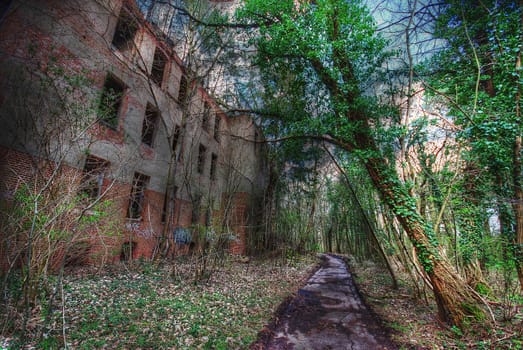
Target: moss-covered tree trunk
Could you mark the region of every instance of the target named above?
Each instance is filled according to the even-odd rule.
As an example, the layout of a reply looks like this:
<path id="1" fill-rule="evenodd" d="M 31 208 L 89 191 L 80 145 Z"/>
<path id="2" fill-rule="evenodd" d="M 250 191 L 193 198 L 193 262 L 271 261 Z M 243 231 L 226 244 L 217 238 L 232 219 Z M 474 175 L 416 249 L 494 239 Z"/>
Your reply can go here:
<path id="1" fill-rule="evenodd" d="M 515 214 L 516 226 L 516 267 L 521 288 L 523 291 L 523 194 L 522 173 L 523 169 L 522 164 L 522 144 L 521 127 L 522 129 L 521 100 L 522 56 L 523 45 L 520 40 L 519 50 L 518 50 L 516 59 L 515 70 L 517 73 L 517 85 L 515 107 L 517 126 L 518 133 L 514 142 L 513 159 L 513 173 L 514 193 L 515 195 L 513 209 Z M 520 0 L 519 5 L 521 10 L 523 8 L 523 0 Z M 523 27 L 523 13 L 520 22 L 520 28 Z M 520 34 L 520 39 L 523 39 L 523 34 Z"/>
<path id="2" fill-rule="evenodd" d="M 438 308 L 439 319 L 461 327 L 467 317 L 484 318 L 484 314 L 480 305 L 480 301 L 466 283 L 453 269 L 449 263 L 439 254 L 436 242 L 432 240 L 433 233 L 431 228 L 416 211 L 415 200 L 409 196 L 407 192 L 397 178 L 393 175 L 394 171 L 387 166 L 381 158 L 366 159 L 365 166 L 375 186 L 395 214 L 397 219 L 407 234 L 415 249 L 417 256 L 432 284 L 434 295 Z"/>
<path id="3" fill-rule="evenodd" d="M 338 111 L 351 123 L 359 127 L 350 135 L 341 135 L 334 133 L 330 135 L 338 145 L 351 152 L 358 151 L 374 185 L 382 198 L 389 206 L 402 226 L 414 247 L 418 258 L 431 282 L 435 299 L 437 303 L 439 316 L 442 321 L 462 327 L 466 317 L 478 318 L 483 319 L 485 315 L 479 299 L 466 283 L 444 258 L 439 253 L 432 226 L 427 224 L 416 208 L 416 201 L 408 192 L 395 171 L 394 164 L 390 164 L 381 151 L 374 139 L 369 117 L 358 106 L 355 102 L 360 93 L 357 89 L 347 91 L 340 86 L 338 81 L 332 78 L 327 68 L 318 60 L 311 60 L 312 65 L 325 85 L 330 91 L 335 101 L 335 106 L 345 106 Z M 345 55 L 339 54 L 334 49 L 334 63 L 344 72 L 343 76 L 346 82 L 353 79 L 352 67 L 351 63 Z M 337 29 L 335 20 L 333 20 L 334 26 L 332 41 L 336 40 Z"/>
<path id="4" fill-rule="evenodd" d="M 359 156 L 382 198 L 392 209 L 416 250 L 417 256 L 432 284 L 441 319 L 455 325 L 464 325 L 466 316 L 484 317 L 480 300 L 439 253 L 431 226 L 427 224 L 417 210 L 415 201 L 397 175 L 394 164 L 387 159 L 375 137 L 375 128 L 380 122 L 375 109 L 377 105 L 369 101 L 360 90 L 363 86 L 361 79 L 367 79 L 373 67 L 381 64 L 383 42 L 376 38 L 371 19 L 357 1 L 328 0 L 314 3 L 305 0 L 270 2 L 259 0 L 247 0 L 245 13 L 255 21 L 262 21 L 258 38 L 258 64 L 272 76 L 272 87 L 281 84 L 280 89 L 274 96 L 295 96 L 296 107 L 299 112 L 287 117 L 287 111 L 282 119 L 295 132 L 317 136 Z M 307 108 L 303 108 L 304 99 L 313 99 L 310 107 L 327 106 L 316 110 L 317 115 L 309 114 Z M 318 91 L 320 99 L 314 101 L 314 96 Z M 293 74 L 285 75 L 285 69 L 291 70 Z M 383 116 L 387 124 L 391 121 L 389 117 Z M 289 83 L 282 75 L 294 81 Z"/>

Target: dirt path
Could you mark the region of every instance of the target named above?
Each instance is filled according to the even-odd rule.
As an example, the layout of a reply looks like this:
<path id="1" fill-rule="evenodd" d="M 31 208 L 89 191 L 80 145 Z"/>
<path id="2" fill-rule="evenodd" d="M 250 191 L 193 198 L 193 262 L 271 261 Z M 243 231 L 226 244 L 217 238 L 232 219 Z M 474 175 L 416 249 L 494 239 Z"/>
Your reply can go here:
<path id="1" fill-rule="evenodd" d="M 257 342 L 252 345 L 251 349 L 259 350 L 264 349 L 290 349 L 294 350 L 337 349 L 367 350 L 378 349 L 398 349 L 387 337 L 387 332 L 363 303 L 343 260 L 337 257 L 329 255 L 322 255 L 322 266 L 307 282 L 305 286 L 298 291 L 298 295 L 284 307 L 280 309 L 275 322 L 262 332 Z"/>

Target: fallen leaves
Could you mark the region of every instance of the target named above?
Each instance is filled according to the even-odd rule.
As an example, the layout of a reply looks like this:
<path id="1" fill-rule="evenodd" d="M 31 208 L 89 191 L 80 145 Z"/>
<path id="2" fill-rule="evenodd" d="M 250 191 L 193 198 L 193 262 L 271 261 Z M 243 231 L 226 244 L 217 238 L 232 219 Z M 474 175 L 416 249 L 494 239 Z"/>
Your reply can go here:
<path id="1" fill-rule="evenodd" d="M 52 328 L 47 330 L 49 337 L 59 339 L 65 329 L 65 339 L 69 347 L 77 349 L 99 348 L 108 349 L 124 348 L 187 349 L 236 349 L 245 348 L 251 343 L 283 299 L 298 288 L 314 262 L 314 258 L 306 257 L 290 265 L 276 266 L 269 261 L 252 261 L 248 264 L 228 260 L 214 271 L 206 283 L 194 284 L 192 279 L 194 267 L 189 260 L 173 262 L 176 266 L 176 274 L 173 279 L 172 265 L 157 266 L 143 262 L 131 267 L 121 266 L 111 266 L 99 274 L 91 274 L 85 269 L 68 274 L 64 280 L 65 315 L 61 313 L 62 307 L 57 308 L 53 314 Z M 29 346 L 39 346 L 37 338 L 25 343 Z"/>

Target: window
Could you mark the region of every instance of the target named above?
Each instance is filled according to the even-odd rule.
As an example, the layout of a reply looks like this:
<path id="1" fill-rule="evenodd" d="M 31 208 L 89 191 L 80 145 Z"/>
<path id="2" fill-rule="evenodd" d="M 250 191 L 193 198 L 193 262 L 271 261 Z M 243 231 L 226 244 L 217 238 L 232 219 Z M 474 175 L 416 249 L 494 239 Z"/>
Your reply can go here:
<path id="1" fill-rule="evenodd" d="M 138 24 L 128 9 L 122 7 L 117 23 L 112 41 L 112 45 L 120 51 L 124 51 L 128 50 L 132 47 L 134 38 L 138 28 Z"/>
<path id="2" fill-rule="evenodd" d="M 218 159 L 217 155 L 213 153 L 211 157 L 211 162 L 210 175 L 210 179 L 214 181 L 215 179 L 216 181 L 216 177 L 217 159 Z"/>
<path id="3" fill-rule="evenodd" d="M 206 151 L 206 147 L 200 144 L 199 148 L 198 159 L 197 169 L 198 173 L 202 174 L 204 169 L 205 163 Z"/>
<path id="4" fill-rule="evenodd" d="M 142 142 L 147 145 L 152 147 L 154 139 L 155 131 L 157 127 L 159 117 L 159 113 L 157 109 L 155 109 L 152 105 L 148 103 L 146 107 L 145 116 L 143 121 L 142 130 Z"/>
<path id="5" fill-rule="evenodd" d="M 81 194 L 85 194 L 88 198 L 93 199 L 97 199 L 101 195 L 103 186 L 104 174 L 109 164 L 108 162 L 100 158 L 89 155 L 86 160 L 84 165 L 82 182 L 80 186 L 80 190 Z"/>
<path id="6" fill-rule="evenodd" d="M 163 81 L 164 73 L 168 59 L 158 47 L 157 47 L 154 54 L 153 63 L 151 70 L 151 74 L 150 76 L 152 80 L 156 84 L 161 87 Z"/>
<path id="7" fill-rule="evenodd" d="M 180 80 L 180 82 L 178 96 L 178 101 L 180 104 L 185 102 L 186 97 L 187 99 L 187 95 L 188 83 L 187 78 L 183 73 Z"/>
<path id="8" fill-rule="evenodd" d="M 218 116 L 217 115 L 215 119 L 214 130 L 214 136 L 215 140 L 219 142 L 220 141 L 220 137 L 219 132 L 220 134 L 220 128 L 221 118 Z"/>
<path id="9" fill-rule="evenodd" d="M 172 139 L 172 151 L 174 155 L 176 152 L 176 148 L 178 144 L 181 130 L 179 125 L 176 125 L 174 131 Z"/>
<path id="10" fill-rule="evenodd" d="M 98 112 L 99 119 L 102 123 L 110 128 L 117 129 L 118 125 L 118 115 L 122 103 L 125 86 L 122 82 L 110 74 L 108 74 L 106 78 L 101 96 Z"/>
<path id="11" fill-rule="evenodd" d="M 144 201 L 146 187 L 149 181 L 149 177 L 140 173 L 136 172 L 134 175 L 130 197 L 127 217 L 133 219 L 141 219 Z"/>
<path id="12" fill-rule="evenodd" d="M 209 119 L 211 115 L 211 106 L 208 102 L 204 102 L 204 108 L 202 118 L 202 129 L 206 131 L 207 133 L 209 130 Z"/>

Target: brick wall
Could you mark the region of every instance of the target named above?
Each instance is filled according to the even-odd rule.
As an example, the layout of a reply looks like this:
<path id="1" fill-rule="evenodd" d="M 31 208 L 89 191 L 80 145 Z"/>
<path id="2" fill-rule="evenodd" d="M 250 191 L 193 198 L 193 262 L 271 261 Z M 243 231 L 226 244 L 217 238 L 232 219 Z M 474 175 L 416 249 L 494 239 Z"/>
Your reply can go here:
<path id="1" fill-rule="evenodd" d="M 42 76 L 55 77 L 51 66 L 63 68 L 65 75 L 73 76 L 78 73 L 92 80 L 92 92 L 100 92 L 108 70 L 123 80 L 129 89 L 125 91 L 119 115 L 119 126 L 114 131 L 95 122 L 89 129 L 88 135 L 98 143 L 87 146 L 93 155 L 97 155 L 123 170 L 118 181 L 106 178 L 103 186 L 111 189 L 106 198 L 112 202 L 107 217 L 100 223 L 85 228 L 85 235 L 71 246 L 57 251 L 57 261 L 64 257 L 72 261 L 93 263 L 112 262 L 125 258 L 149 258 L 152 254 L 158 238 L 163 232 L 165 223 L 161 222 L 164 203 L 163 187 L 165 187 L 164 170 L 159 164 L 167 159 L 159 147 L 154 148 L 129 142 L 140 142 L 140 134 L 145 107 L 143 102 L 152 99 L 143 90 L 143 85 L 149 88 L 141 75 L 136 75 L 130 59 L 110 46 L 113 28 L 116 23 L 116 17 L 108 13 L 105 23 L 97 23 L 104 32 L 99 34 L 90 24 L 89 11 L 77 11 L 62 1 L 49 6 L 49 17 L 33 17 L 42 4 L 30 1 L 1 24 L 0 39 L 0 63 L 4 63 L 5 70 L 18 65 L 34 73 L 31 78 Z M 15 146 L 6 141 L 4 147 L 0 147 L 0 200 L 8 198 L 23 184 L 31 184 L 37 179 L 45 180 L 52 170 L 52 163 L 9 148 Z M 230 251 L 235 254 L 244 254 L 249 216 L 249 193 L 232 194 L 232 204 L 229 223 L 238 240 L 231 244 Z M 126 219 L 131 189 L 130 179 L 125 178 L 135 170 L 151 176 L 151 188 L 145 192 L 145 204 L 142 221 Z M 175 200 L 172 228 L 191 226 L 193 208 L 186 191 L 180 190 L 181 196 Z M 230 157 L 232 144 L 227 141 L 228 132 L 223 132 L 221 143 L 211 136 L 207 137 L 205 144 L 209 153 L 219 155 L 219 159 Z M 170 92 L 177 91 L 179 77 L 182 71 L 181 62 L 174 53 L 170 58 L 173 64 L 165 75 L 173 75 L 165 91 Z M 156 92 L 161 106 L 166 107 L 167 115 L 176 116 L 177 100 L 158 88 Z M 143 40 L 154 40 L 141 48 L 160 46 L 168 51 L 167 42 L 156 39 L 148 24 L 142 24 Z M 5 266 L 9 260 L 6 233 L 0 232 L 0 266 Z M 80 146 L 77 154 L 67 160 L 78 166 L 86 150 Z M 135 152 L 139 159 L 136 164 L 121 158 L 123 154 Z M 196 100 L 201 99 L 215 105 L 201 86 Z M 187 253 L 187 246 L 170 249 L 172 254 Z M 225 115 L 221 115 L 223 122 L 220 127 L 225 131 L 230 124 Z M 1 92 L 1 99 L 8 101 L 11 92 L 7 89 Z M 122 249 L 132 246 L 132 256 L 122 255 Z M 81 170 L 69 168 L 76 177 L 80 181 Z M 221 210 L 212 215 L 220 223 Z M 85 1 L 85 6 L 98 6 L 95 2 Z M 168 236 L 174 248 L 173 232 L 169 232 Z M 163 141 L 164 148 L 171 149 L 171 145 Z M 224 189 L 217 185 L 218 197 Z M 43 170 L 42 175 L 35 176 L 37 170 Z M 219 174 L 216 183 L 224 181 Z M 4 113 L 3 117 L 10 117 L 10 113 Z M 182 150 L 185 141 L 180 139 Z M 95 11 L 97 18 L 103 14 Z M 202 213 L 201 223 L 206 222 Z M 181 179 L 176 185 L 183 186 Z M 134 4 L 133 0 L 124 0 L 129 3 Z M 29 28 L 21 32 L 19 28 Z M 174 118 L 173 123 L 180 122 Z M 245 164 L 249 166 L 250 158 Z M 187 146 L 186 153 L 191 151 Z M 79 99 L 88 97 L 81 95 Z"/>
<path id="2" fill-rule="evenodd" d="M 248 211 L 250 199 L 250 194 L 245 192 L 241 192 L 239 193 L 230 194 L 223 196 L 231 196 L 232 206 L 229 216 L 229 224 L 233 232 L 236 236 L 236 240 L 231 242 L 229 249 L 231 254 L 244 255 L 246 251 L 246 236 L 248 233 L 249 220 L 248 215 Z"/>
<path id="3" fill-rule="evenodd" d="M 34 177 L 37 170 L 35 166 L 38 160 L 34 158 L 29 154 L 10 149 L 0 146 L 0 198 L 8 198 L 12 196 L 21 185 L 30 183 Z"/>

